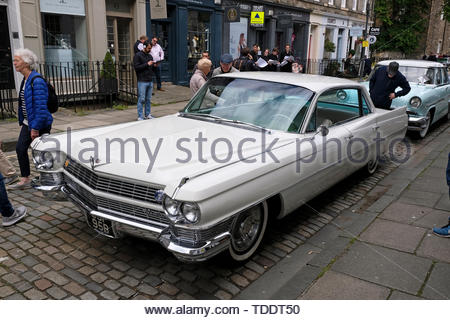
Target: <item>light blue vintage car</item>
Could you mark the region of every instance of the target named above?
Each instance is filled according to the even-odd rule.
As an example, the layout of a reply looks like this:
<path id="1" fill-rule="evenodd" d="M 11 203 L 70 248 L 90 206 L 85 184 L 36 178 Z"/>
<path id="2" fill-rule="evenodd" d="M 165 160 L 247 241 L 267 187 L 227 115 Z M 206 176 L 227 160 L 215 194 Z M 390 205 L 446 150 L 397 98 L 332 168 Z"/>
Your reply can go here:
<path id="1" fill-rule="evenodd" d="M 400 64 L 399 71 L 408 79 L 411 89 L 408 95 L 394 99 L 391 108 L 395 108 L 407 106 L 407 112 L 409 117 L 408 126 L 408 130 L 414 133 L 419 138 L 424 138 L 432 124 L 444 117 L 448 117 L 449 111 L 450 83 L 447 70 L 443 64 L 431 61 L 417 60 L 394 60 Z M 369 79 L 378 68 L 389 65 L 393 60 L 382 61 L 377 64 L 369 77 Z M 363 83 L 369 88 L 369 80 Z"/>

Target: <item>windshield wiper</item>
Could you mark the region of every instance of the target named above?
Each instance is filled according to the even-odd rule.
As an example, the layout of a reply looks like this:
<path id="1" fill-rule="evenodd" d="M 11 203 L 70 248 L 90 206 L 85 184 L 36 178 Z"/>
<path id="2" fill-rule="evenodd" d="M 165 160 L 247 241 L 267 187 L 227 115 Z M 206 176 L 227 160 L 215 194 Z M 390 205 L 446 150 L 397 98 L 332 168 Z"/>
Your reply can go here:
<path id="1" fill-rule="evenodd" d="M 179 112 L 180 116 L 185 117 L 192 117 L 190 118 L 200 117 L 212 119 L 217 120 L 222 120 L 223 118 L 216 116 L 204 113 L 193 113 Z"/>
<path id="2" fill-rule="evenodd" d="M 271 131 L 264 127 L 257 125 L 251 123 L 245 122 L 238 120 L 226 119 L 223 118 L 219 119 L 219 122 L 230 123 L 246 126 L 252 128 L 257 129 L 261 131 L 271 133 Z"/>
<path id="3" fill-rule="evenodd" d="M 201 117 L 211 119 L 218 123 L 228 123 L 235 124 L 248 127 L 255 129 L 257 129 L 261 131 L 271 133 L 271 131 L 261 126 L 237 120 L 228 119 L 208 114 L 200 113 L 193 113 L 179 112 L 180 116 L 185 117 L 192 117 L 190 118 Z"/>

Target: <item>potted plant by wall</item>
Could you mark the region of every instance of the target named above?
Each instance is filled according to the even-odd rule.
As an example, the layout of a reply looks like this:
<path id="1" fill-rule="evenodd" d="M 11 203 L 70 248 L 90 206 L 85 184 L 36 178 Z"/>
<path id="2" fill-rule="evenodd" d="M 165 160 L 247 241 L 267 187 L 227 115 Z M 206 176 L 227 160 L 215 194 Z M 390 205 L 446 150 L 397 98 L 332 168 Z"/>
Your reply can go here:
<path id="1" fill-rule="evenodd" d="M 118 85 L 115 65 L 114 61 L 110 52 L 107 51 L 104 58 L 101 68 L 99 80 L 99 92 L 104 94 L 113 95 L 118 93 Z"/>
<path id="2" fill-rule="evenodd" d="M 324 75 L 331 76 L 336 76 L 338 72 L 340 67 L 340 63 L 336 61 L 329 60 L 324 71 Z M 330 54 L 330 53 L 335 52 L 336 48 L 335 44 L 327 38 L 325 38 L 324 47 L 324 51 L 329 58 Z"/>

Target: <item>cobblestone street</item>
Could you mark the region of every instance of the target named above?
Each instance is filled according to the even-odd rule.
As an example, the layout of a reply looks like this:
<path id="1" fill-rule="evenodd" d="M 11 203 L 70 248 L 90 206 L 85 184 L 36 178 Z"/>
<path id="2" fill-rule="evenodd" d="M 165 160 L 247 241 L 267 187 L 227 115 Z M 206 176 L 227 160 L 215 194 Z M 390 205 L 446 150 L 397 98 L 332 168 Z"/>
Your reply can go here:
<path id="1" fill-rule="evenodd" d="M 381 164 L 373 176 L 367 177 L 360 173 L 356 173 L 304 206 L 296 213 L 274 223 L 266 233 L 264 243 L 250 261 L 241 264 L 233 262 L 225 253 L 204 263 L 191 264 L 181 263 L 158 244 L 135 238 L 109 239 L 99 235 L 88 227 L 79 209 L 70 202 L 53 202 L 45 199 L 41 193 L 31 190 L 8 192 L 13 205 L 25 205 L 29 211 L 24 221 L 10 228 L 0 228 L 0 299 L 233 299 L 296 249 L 308 243 L 310 237 L 329 224 L 345 210 L 352 206 L 362 213 L 384 194 L 387 189 L 377 184 L 399 165 L 389 161 Z M 450 125 L 448 120 L 437 124 L 424 140 L 411 140 L 413 156 L 419 150 L 432 143 L 434 139 L 447 130 Z M 14 153 L 9 153 L 9 158 L 18 166 Z"/>

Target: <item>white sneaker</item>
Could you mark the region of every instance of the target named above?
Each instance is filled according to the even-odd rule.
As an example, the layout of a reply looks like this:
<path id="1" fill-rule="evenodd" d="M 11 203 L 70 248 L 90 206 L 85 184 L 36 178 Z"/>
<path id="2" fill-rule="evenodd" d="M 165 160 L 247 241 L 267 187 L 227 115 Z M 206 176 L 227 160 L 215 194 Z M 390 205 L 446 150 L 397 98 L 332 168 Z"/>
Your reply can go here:
<path id="1" fill-rule="evenodd" d="M 143 121 L 145 119 L 141 118 L 138 118 L 137 121 Z"/>
<path id="2" fill-rule="evenodd" d="M 13 215 L 9 217 L 2 217 L 2 224 L 4 227 L 13 225 L 25 217 L 27 211 L 26 207 L 22 206 L 15 208 Z"/>
<path id="3" fill-rule="evenodd" d="M 147 120 L 155 118 L 150 114 L 147 116 L 146 117 L 145 119 Z"/>

